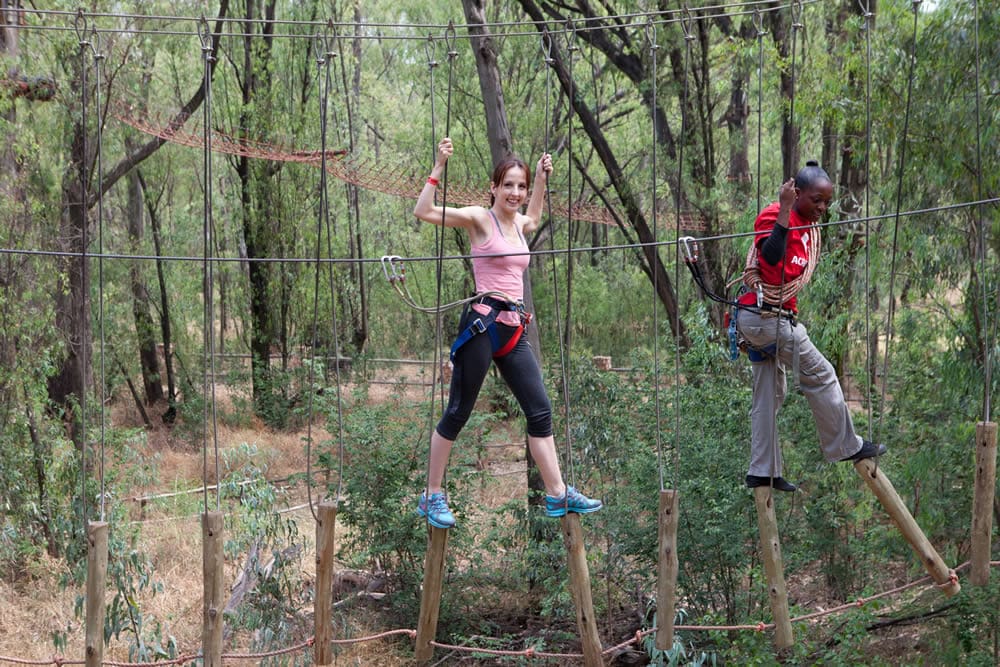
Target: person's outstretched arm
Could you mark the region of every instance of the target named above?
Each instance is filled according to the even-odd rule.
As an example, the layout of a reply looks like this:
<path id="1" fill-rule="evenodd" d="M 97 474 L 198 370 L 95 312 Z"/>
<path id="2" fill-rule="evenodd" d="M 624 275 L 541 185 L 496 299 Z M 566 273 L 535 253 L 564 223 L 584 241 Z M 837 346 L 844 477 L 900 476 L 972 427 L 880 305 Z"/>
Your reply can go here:
<path id="1" fill-rule="evenodd" d="M 525 214 L 529 220 L 523 227 L 523 233 L 531 233 L 538 227 L 544 202 L 548 177 L 553 171 L 551 154 L 543 153 L 536 166 L 534 182 L 530 199 Z"/>
<path id="2" fill-rule="evenodd" d="M 447 208 L 436 205 L 434 201 L 436 188 L 443 177 L 445 166 L 453 151 L 451 139 L 446 137 L 439 142 L 437 156 L 429 177 L 422 189 L 416 203 L 413 213 L 415 217 L 428 223 L 450 227 L 457 227 L 468 228 L 474 224 L 476 212 L 480 211 L 482 207 L 451 207 Z"/>

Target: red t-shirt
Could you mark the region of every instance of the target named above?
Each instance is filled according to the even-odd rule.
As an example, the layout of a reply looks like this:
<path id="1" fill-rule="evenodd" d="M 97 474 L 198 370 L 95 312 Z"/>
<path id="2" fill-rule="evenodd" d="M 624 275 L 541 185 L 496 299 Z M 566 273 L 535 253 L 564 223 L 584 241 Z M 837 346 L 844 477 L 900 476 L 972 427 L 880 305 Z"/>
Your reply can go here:
<path id="1" fill-rule="evenodd" d="M 789 217 L 789 227 L 786 237 L 784 260 L 775 265 L 771 265 L 762 257 L 758 258 L 760 275 L 764 283 L 776 286 L 786 284 L 803 273 L 808 264 L 808 254 L 810 229 L 800 229 L 809 226 L 809 222 L 800 217 L 793 208 Z M 755 237 L 754 242 L 759 249 L 761 245 L 768 237 L 776 222 L 780 208 L 780 202 L 775 202 L 762 209 L 755 221 Z M 746 305 L 756 305 L 756 293 L 750 292 L 739 297 L 739 303 Z M 784 308 L 797 312 L 797 298 L 793 296 L 783 304 Z"/>

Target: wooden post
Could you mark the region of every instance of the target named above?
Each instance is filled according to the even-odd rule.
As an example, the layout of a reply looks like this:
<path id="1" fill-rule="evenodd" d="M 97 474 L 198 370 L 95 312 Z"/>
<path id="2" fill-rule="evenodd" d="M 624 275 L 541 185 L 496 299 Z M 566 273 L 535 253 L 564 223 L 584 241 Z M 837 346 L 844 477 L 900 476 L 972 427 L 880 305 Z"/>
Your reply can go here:
<path id="1" fill-rule="evenodd" d="M 676 585 L 679 565 L 677 553 L 677 534 L 679 518 L 679 493 L 675 490 L 661 490 L 659 498 L 658 565 L 657 592 L 657 630 L 655 644 L 657 649 L 668 650 L 672 648 L 674 641 L 674 626 Z"/>
<path id="2" fill-rule="evenodd" d="M 421 593 L 421 605 L 416 638 L 415 659 L 421 662 L 426 662 L 432 657 L 434 649 L 430 642 L 435 639 L 442 590 L 446 548 L 449 530 L 428 526 L 429 530 L 428 546 L 425 558 L 425 568 L 423 585 Z"/>
<path id="3" fill-rule="evenodd" d="M 775 646 L 780 649 L 789 648 L 793 643 L 793 636 L 790 618 L 779 536 L 773 500 L 773 490 L 769 487 L 756 487 L 754 491 L 756 508 L 757 508 L 761 549 L 768 585 L 768 591 L 775 630 Z"/>
<path id="4" fill-rule="evenodd" d="M 570 588 L 576 611 L 577 623 L 583 651 L 583 664 L 587 667 L 598 667 L 603 665 L 601 653 L 602 649 L 595 618 L 589 574 L 579 514 L 569 512 L 560 519 L 567 553 L 570 575 Z"/>
<path id="5" fill-rule="evenodd" d="M 335 542 L 334 536 L 337 507 L 334 502 L 326 501 L 319 504 L 317 513 L 318 519 L 316 530 L 316 579 L 314 613 L 314 664 L 319 665 L 328 665 L 333 661 L 332 640 L 332 585 Z"/>
<path id="6" fill-rule="evenodd" d="M 876 496 L 920 559 L 927 571 L 945 594 L 950 597 L 958 593 L 961 589 L 957 579 L 952 579 L 952 573 L 945 565 L 943 561 L 915 521 L 889 480 L 884 475 L 874 459 L 863 459 L 854 463 L 856 470 Z"/>
<path id="7" fill-rule="evenodd" d="M 992 534 L 992 514 L 995 494 L 997 445 L 997 424 L 993 422 L 978 422 L 976 429 L 976 471 L 974 491 L 971 542 L 971 558 L 970 583 L 976 586 L 985 586 L 989 584 Z"/>
<path id="8" fill-rule="evenodd" d="M 87 526 L 88 557 L 87 564 L 86 599 L 85 662 L 86 667 L 100 667 L 103 661 L 105 613 L 105 598 L 108 557 L 108 534 L 109 528 L 107 522 L 89 522 Z"/>
<path id="9" fill-rule="evenodd" d="M 202 515 L 203 539 L 203 622 L 202 643 L 203 663 L 204 667 L 222 667 L 222 647 L 224 620 L 223 611 L 225 605 L 224 592 L 223 516 L 220 511 L 206 512 Z"/>

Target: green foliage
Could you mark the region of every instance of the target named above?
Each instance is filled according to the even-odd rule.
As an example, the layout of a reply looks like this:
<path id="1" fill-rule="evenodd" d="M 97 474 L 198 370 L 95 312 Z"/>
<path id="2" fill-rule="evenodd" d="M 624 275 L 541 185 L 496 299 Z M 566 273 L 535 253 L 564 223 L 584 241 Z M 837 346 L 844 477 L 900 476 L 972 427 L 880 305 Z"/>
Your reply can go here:
<path id="1" fill-rule="evenodd" d="M 289 642 L 300 639 L 306 631 L 304 618 L 300 610 L 307 601 L 301 579 L 301 552 L 303 548 L 296 521 L 279 513 L 280 492 L 265 478 L 266 469 L 250 462 L 256 458 L 255 447 L 244 444 L 224 457 L 229 472 L 220 486 L 222 497 L 238 499 L 238 511 L 226 516 L 229 522 L 224 550 L 229 560 L 242 563 L 242 581 L 249 584 L 244 600 L 226 620 L 234 627 L 254 632 L 253 649 L 264 651 L 286 646 Z"/>

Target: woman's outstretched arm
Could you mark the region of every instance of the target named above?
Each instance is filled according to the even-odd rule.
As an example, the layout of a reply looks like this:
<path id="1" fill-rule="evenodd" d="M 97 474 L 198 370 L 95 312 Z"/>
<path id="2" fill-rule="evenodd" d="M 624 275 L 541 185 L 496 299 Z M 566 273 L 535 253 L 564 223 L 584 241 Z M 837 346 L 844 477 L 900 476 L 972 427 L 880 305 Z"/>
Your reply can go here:
<path id="1" fill-rule="evenodd" d="M 474 206 L 457 208 L 453 207 L 446 208 L 435 204 L 435 192 L 443 176 L 446 163 L 453 152 L 453 147 L 450 138 L 445 137 L 439 142 L 437 157 L 428 179 L 424 185 L 417 200 L 413 213 L 415 217 L 428 223 L 450 227 L 469 228 L 475 224 L 476 215 L 483 208 Z"/>

